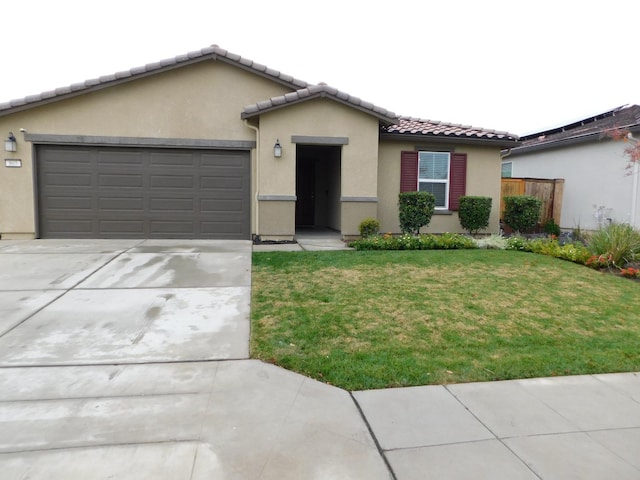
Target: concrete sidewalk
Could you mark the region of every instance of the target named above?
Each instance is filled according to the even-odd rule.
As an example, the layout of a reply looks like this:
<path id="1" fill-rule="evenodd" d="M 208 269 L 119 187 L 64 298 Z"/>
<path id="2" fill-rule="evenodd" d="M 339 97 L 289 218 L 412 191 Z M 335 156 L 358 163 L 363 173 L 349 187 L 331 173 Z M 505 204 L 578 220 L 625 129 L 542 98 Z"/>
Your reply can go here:
<path id="1" fill-rule="evenodd" d="M 3 480 L 136 479 L 170 480 L 233 479 L 342 479 L 640 479 L 640 374 L 630 373 L 349 392 L 249 358 L 250 242 L 110 241 L 71 242 L 59 241 L 5 242 L 0 242 L 0 476 Z"/>

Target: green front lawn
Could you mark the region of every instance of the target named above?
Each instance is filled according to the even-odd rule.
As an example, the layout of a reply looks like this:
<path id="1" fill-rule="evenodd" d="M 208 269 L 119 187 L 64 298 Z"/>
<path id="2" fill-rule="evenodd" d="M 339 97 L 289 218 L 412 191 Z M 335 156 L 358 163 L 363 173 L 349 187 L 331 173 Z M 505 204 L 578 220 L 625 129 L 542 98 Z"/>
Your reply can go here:
<path id="1" fill-rule="evenodd" d="M 542 255 L 513 251 L 482 250 L 412 251 L 261 252 L 253 254 L 252 321 L 252 356 L 350 390 L 607 372 L 640 371 L 640 283 Z"/>

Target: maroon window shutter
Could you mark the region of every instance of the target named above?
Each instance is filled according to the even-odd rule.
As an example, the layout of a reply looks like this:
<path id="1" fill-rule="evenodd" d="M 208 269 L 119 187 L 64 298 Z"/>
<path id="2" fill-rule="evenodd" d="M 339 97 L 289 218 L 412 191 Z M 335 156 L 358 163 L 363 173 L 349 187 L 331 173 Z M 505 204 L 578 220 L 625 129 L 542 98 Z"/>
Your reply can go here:
<path id="1" fill-rule="evenodd" d="M 449 210 L 455 211 L 459 210 L 459 198 L 465 195 L 466 189 L 466 178 L 467 156 L 465 153 L 452 153 L 450 161 L 450 175 L 449 198 Z"/>
<path id="2" fill-rule="evenodd" d="M 400 192 L 408 192 L 417 190 L 418 178 L 418 152 L 404 151 L 401 154 L 401 169 Z"/>

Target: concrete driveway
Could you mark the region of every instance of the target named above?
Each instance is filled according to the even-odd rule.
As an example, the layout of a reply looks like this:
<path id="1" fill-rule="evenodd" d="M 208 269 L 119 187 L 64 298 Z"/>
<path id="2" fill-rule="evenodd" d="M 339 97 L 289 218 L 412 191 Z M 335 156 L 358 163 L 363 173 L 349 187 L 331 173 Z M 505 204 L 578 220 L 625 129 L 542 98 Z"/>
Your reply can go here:
<path id="1" fill-rule="evenodd" d="M 0 365 L 37 366 L 129 363 L 239 359 L 248 357 L 251 248 L 249 242 L 147 241 L 93 241 L 87 242 L 49 240 L 0 244 Z"/>
<path id="2" fill-rule="evenodd" d="M 152 480 L 349 478 L 389 479 L 389 471 L 350 393 L 249 358 L 251 242 L 236 241 L 152 241 L 104 240 L 82 241 L 0 241 L 0 476 L 3 480 L 148 479 Z"/>

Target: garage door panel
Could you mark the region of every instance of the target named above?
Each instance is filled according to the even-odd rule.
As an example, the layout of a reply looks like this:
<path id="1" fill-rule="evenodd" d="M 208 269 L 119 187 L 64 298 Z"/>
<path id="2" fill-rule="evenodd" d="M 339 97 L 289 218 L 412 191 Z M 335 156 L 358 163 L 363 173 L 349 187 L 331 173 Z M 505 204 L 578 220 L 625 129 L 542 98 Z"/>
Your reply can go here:
<path id="1" fill-rule="evenodd" d="M 202 222 L 200 227 L 201 231 L 205 234 L 215 234 L 223 238 L 233 238 L 234 233 L 241 227 L 240 223 L 232 221 L 226 222 L 221 221 L 219 222 L 214 222 L 209 221 L 205 222 Z"/>
<path id="2" fill-rule="evenodd" d="M 144 168 L 145 164 L 144 156 L 142 152 L 130 151 L 121 151 L 113 149 L 106 152 L 97 151 L 97 160 L 103 167 L 130 168 L 136 168 L 140 169 Z"/>
<path id="3" fill-rule="evenodd" d="M 84 174 L 78 173 L 56 173 L 54 174 L 48 174 L 45 179 L 46 183 L 51 186 L 75 187 L 80 186 L 90 187 L 92 184 L 92 175 L 88 173 Z"/>
<path id="4" fill-rule="evenodd" d="M 88 234 L 92 232 L 94 228 L 92 219 L 81 220 L 81 219 L 72 220 L 60 219 L 53 219 L 48 222 L 51 232 L 55 234 Z"/>
<path id="5" fill-rule="evenodd" d="M 98 184 L 100 187 L 137 188 L 144 186 L 144 176 L 141 174 L 98 174 Z"/>
<path id="6" fill-rule="evenodd" d="M 150 206 L 150 210 L 153 212 L 193 212 L 195 204 L 194 200 L 189 198 L 157 198 L 155 199 L 151 199 Z"/>
<path id="7" fill-rule="evenodd" d="M 216 167 L 220 166 L 224 167 L 228 167 L 233 169 L 238 168 L 242 168 L 241 164 L 239 164 L 238 160 L 243 158 L 245 152 L 228 152 L 226 153 L 218 153 L 212 154 L 206 153 L 202 153 L 200 162 L 203 168 Z"/>
<path id="8" fill-rule="evenodd" d="M 152 232 L 155 234 L 169 234 L 167 233 L 176 234 L 189 234 L 194 231 L 196 226 L 193 221 L 184 221 L 176 220 L 172 221 L 162 220 L 151 220 Z"/>
<path id="9" fill-rule="evenodd" d="M 123 235 L 124 234 L 136 234 L 143 235 L 145 231 L 145 223 L 143 219 L 131 220 L 117 219 L 119 220 L 102 220 L 98 222 L 100 232 L 107 234 Z"/>
<path id="10" fill-rule="evenodd" d="M 68 147 L 47 145 L 36 147 L 36 161 L 38 188 L 38 212 L 40 236 L 52 238 L 231 238 L 250 239 L 250 152 L 111 147 Z"/>
<path id="11" fill-rule="evenodd" d="M 242 200 L 238 199 L 239 200 L 222 200 L 218 201 L 206 200 L 201 200 L 200 204 L 202 212 L 212 213 L 217 212 L 227 213 L 231 215 L 240 215 L 242 211 L 246 208 Z"/>
<path id="12" fill-rule="evenodd" d="M 241 191 L 244 190 L 244 178 L 237 176 L 208 176 L 200 178 L 200 184 L 202 189 L 218 189 L 226 191 L 229 190 L 237 190 Z"/>
<path id="13" fill-rule="evenodd" d="M 102 197 L 98 199 L 98 209 L 105 211 L 144 212 L 144 199 L 141 197 Z"/>
<path id="14" fill-rule="evenodd" d="M 150 163 L 152 167 L 158 167 L 169 168 L 173 167 L 179 169 L 192 168 L 196 166 L 200 155 L 198 152 L 188 153 L 172 153 L 168 152 L 152 152 L 150 155 Z"/>
<path id="15" fill-rule="evenodd" d="M 196 182 L 193 176 L 177 175 L 153 175 L 151 178 L 151 188 L 166 188 L 171 189 L 176 188 L 180 188 L 192 190 Z"/>
<path id="16" fill-rule="evenodd" d="M 93 211 L 93 202 L 91 196 L 61 196 L 51 195 L 49 198 L 49 206 L 51 210 L 59 211 L 70 210 L 82 210 Z"/>

